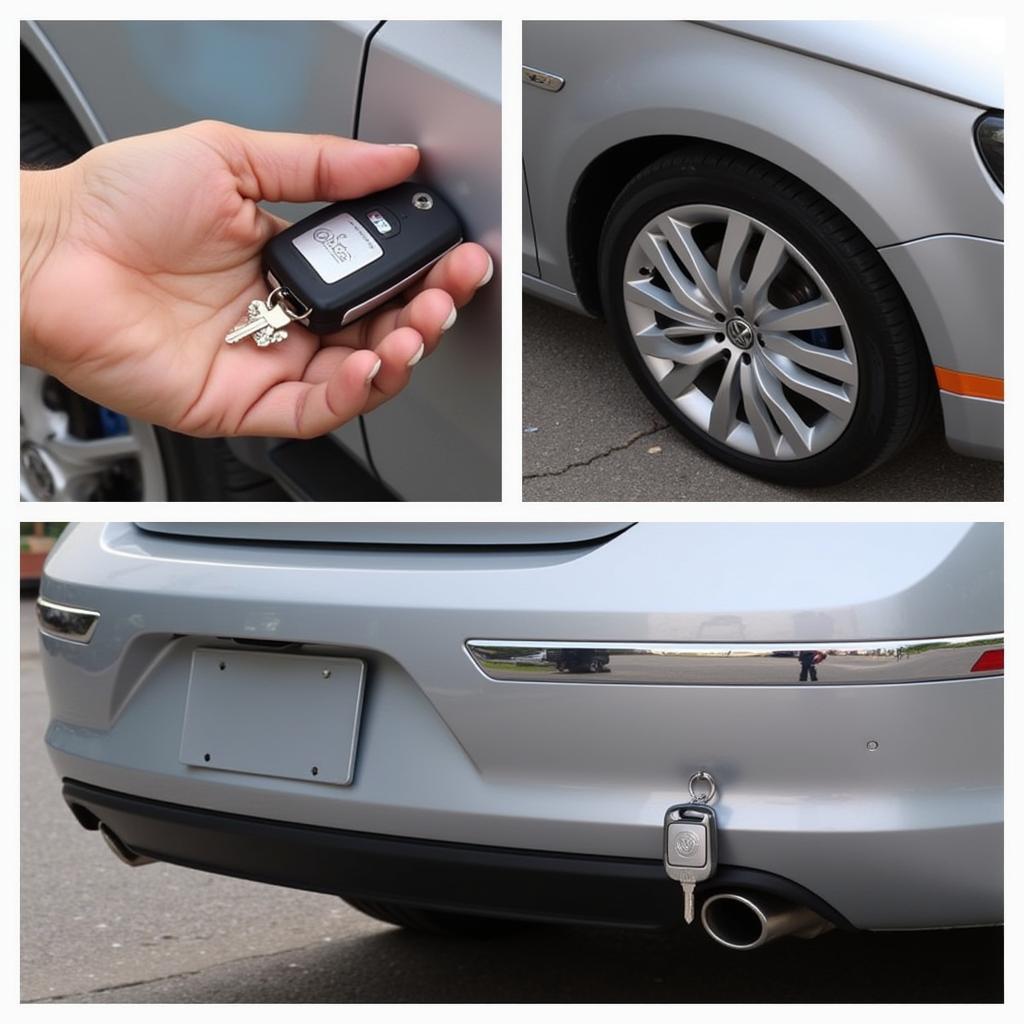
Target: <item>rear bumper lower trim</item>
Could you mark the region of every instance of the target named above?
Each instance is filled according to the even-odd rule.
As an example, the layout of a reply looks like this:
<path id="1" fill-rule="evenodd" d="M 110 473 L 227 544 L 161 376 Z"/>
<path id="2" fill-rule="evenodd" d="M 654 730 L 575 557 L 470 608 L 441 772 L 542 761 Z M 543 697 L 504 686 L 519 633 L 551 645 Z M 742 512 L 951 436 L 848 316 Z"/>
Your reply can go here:
<path id="1" fill-rule="evenodd" d="M 668 879 L 660 861 L 523 850 L 403 838 L 323 828 L 198 809 L 123 794 L 64 779 L 63 796 L 79 822 L 89 830 L 106 826 L 131 852 L 168 863 L 256 881 L 337 895 L 383 900 L 436 909 L 511 918 L 636 927 L 672 927 L 682 919 L 682 895 L 678 884 Z M 841 928 L 851 927 L 844 917 L 808 890 L 778 875 L 722 864 L 713 879 L 702 885 L 701 895 L 721 890 L 747 889 L 770 893 L 811 908 Z"/>

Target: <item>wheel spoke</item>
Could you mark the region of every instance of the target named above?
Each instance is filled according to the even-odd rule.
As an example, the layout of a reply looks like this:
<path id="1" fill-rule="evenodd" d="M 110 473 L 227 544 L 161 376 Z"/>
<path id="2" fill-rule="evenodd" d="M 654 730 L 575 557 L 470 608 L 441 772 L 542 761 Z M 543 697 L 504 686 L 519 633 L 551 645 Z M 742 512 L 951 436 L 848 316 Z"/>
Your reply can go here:
<path id="1" fill-rule="evenodd" d="M 139 445 L 135 437 L 129 433 L 93 440 L 78 440 L 70 438 L 56 438 L 51 440 L 47 447 L 54 457 L 66 464 L 91 467 L 139 454 Z"/>
<path id="2" fill-rule="evenodd" d="M 765 302 L 764 298 L 772 282 L 788 259 L 786 247 L 782 238 L 773 232 L 766 231 L 763 236 L 749 277 L 743 290 L 743 308 L 756 315 Z"/>
<path id="3" fill-rule="evenodd" d="M 698 316 L 682 308 L 668 291 L 659 287 L 649 280 L 643 279 L 634 281 L 627 281 L 624 290 L 626 302 L 633 302 L 686 326 L 701 327 L 704 331 L 713 330 L 714 326 L 702 316 Z"/>
<path id="4" fill-rule="evenodd" d="M 658 224 L 673 251 L 698 287 L 700 296 L 708 306 L 710 312 L 727 312 L 719 290 L 716 272 L 711 266 L 693 237 L 691 228 L 667 214 L 658 220 Z"/>
<path id="5" fill-rule="evenodd" d="M 711 305 L 701 294 L 699 288 L 686 278 L 676 263 L 668 240 L 658 233 L 647 231 L 640 237 L 640 248 L 661 275 L 675 300 L 682 308 L 699 317 L 712 318 L 714 311 Z"/>
<path id="6" fill-rule="evenodd" d="M 845 351 L 823 349 L 809 344 L 790 334 L 782 332 L 770 332 L 763 335 L 766 349 L 786 357 L 796 364 L 804 368 L 848 384 L 855 384 L 858 376 L 856 368 Z"/>
<path id="7" fill-rule="evenodd" d="M 765 369 L 766 360 L 755 354 L 753 363 L 756 386 L 783 437 L 787 440 L 794 453 L 799 457 L 811 455 L 811 439 L 812 429 L 804 422 L 785 396 L 780 382 Z"/>
<path id="8" fill-rule="evenodd" d="M 779 433 L 772 420 L 757 383 L 753 362 L 741 364 L 740 375 L 741 392 L 748 421 L 755 439 L 760 455 L 767 458 L 774 457 L 777 451 Z"/>
<path id="9" fill-rule="evenodd" d="M 740 380 L 737 369 L 741 362 L 739 358 L 731 358 L 726 365 L 721 382 L 712 404 L 708 428 L 708 432 L 717 439 L 725 442 L 736 424 L 740 395 Z"/>
<path id="10" fill-rule="evenodd" d="M 672 340 L 676 335 L 672 333 L 673 329 L 662 330 L 655 325 L 635 335 L 638 350 L 644 355 L 671 360 L 677 362 L 689 362 L 691 353 L 704 349 L 703 345 L 682 343 Z M 720 346 L 713 342 L 708 343 L 711 350 L 721 352 Z M 678 330 L 689 332 L 695 329 L 679 328 Z"/>
<path id="11" fill-rule="evenodd" d="M 836 327 L 842 325 L 843 319 L 837 304 L 832 299 L 820 298 L 793 307 L 781 309 L 772 309 L 760 315 L 758 319 L 758 326 L 763 329 L 774 331 L 810 330 L 819 328 Z"/>
<path id="12" fill-rule="evenodd" d="M 728 308 L 722 311 L 728 313 L 730 308 L 737 305 L 741 298 L 740 266 L 752 234 L 752 225 L 750 219 L 738 213 L 730 213 L 728 219 L 718 260 L 717 275 L 720 293 Z"/>
<path id="13" fill-rule="evenodd" d="M 710 341 L 704 344 L 685 347 L 676 346 L 682 350 L 665 358 L 669 358 L 678 363 L 658 382 L 660 386 L 670 398 L 675 399 L 691 388 L 697 379 L 710 364 L 722 356 L 722 350 L 715 342 Z"/>
<path id="14" fill-rule="evenodd" d="M 830 382 L 810 374 L 784 357 L 771 353 L 763 352 L 762 357 L 765 367 L 790 389 L 802 395 L 828 411 L 844 419 L 848 418 L 852 411 L 852 404 L 843 385 Z"/>

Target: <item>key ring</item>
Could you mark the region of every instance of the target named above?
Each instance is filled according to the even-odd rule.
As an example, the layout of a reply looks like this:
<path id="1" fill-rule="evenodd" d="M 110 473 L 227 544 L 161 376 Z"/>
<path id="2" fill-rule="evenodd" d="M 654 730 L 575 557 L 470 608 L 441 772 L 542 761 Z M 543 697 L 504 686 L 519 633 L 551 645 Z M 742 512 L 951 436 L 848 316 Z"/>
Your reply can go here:
<path id="1" fill-rule="evenodd" d="M 714 799 L 717 793 L 717 785 L 712 775 L 708 772 L 704 770 L 699 770 L 690 777 L 688 785 L 689 793 L 694 803 L 703 804 L 710 804 Z M 703 796 L 697 796 L 693 785 L 698 782 L 702 782 L 706 784 L 708 788 L 707 794 Z"/>
<path id="2" fill-rule="evenodd" d="M 294 296 L 283 286 L 277 286 L 270 293 L 266 301 L 267 306 L 282 305 L 291 320 L 297 321 L 309 316 L 312 311 L 310 307 L 305 307 L 304 312 L 295 312 L 288 304 L 288 300 L 296 301 Z"/>

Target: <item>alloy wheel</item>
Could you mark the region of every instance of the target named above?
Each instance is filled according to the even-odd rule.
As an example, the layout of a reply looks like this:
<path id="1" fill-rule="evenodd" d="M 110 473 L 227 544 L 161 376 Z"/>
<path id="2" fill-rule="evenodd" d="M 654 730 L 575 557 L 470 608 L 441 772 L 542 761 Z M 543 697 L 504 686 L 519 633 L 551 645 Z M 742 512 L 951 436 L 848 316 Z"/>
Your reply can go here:
<path id="1" fill-rule="evenodd" d="M 46 374 L 32 368 L 21 367 L 21 454 L 20 497 L 25 501 L 95 500 L 105 498 L 157 501 L 166 500 L 166 487 L 162 461 L 155 431 L 147 424 L 129 420 L 127 432 L 92 438 L 76 437 L 72 430 L 68 412 L 52 400 L 51 383 Z"/>
<path id="2" fill-rule="evenodd" d="M 633 341 L 657 384 L 688 420 L 716 440 L 744 454 L 774 461 L 798 460 L 820 453 L 837 441 L 854 415 L 859 377 L 856 352 L 847 320 L 822 276 L 791 242 L 759 220 L 726 207 L 690 204 L 666 210 L 648 222 L 629 246 L 622 275 L 625 310 Z"/>

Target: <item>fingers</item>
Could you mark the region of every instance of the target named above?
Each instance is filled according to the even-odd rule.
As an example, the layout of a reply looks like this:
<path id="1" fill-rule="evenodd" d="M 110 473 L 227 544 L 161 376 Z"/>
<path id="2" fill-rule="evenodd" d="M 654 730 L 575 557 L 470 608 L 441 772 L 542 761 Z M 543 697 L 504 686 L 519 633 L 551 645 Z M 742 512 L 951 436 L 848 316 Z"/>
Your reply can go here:
<path id="1" fill-rule="evenodd" d="M 239 435 L 251 435 L 308 438 L 322 436 L 363 412 L 370 398 L 374 378 L 383 370 L 383 361 L 375 352 L 367 351 L 345 353 L 339 351 L 327 379 L 282 382 L 268 389 L 246 413 L 235 432 Z"/>
<path id="2" fill-rule="evenodd" d="M 381 369 L 373 380 L 370 394 L 365 411 L 370 411 L 397 394 L 408 384 L 414 367 L 422 356 L 425 348 L 424 340 L 418 332 L 408 327 L 402 327 L 388 334 L 376 347 L 375 352 L 381 360 Z"/>
<path id="3" fill-rule="evenodd" d="M 207 133 L 229 163 L 237 177 L 240 194 L 254 200 L 304 202 L 319 200 L 332 201 L 361 196 L 403 182 L 419 164 L 419 150 L 414 146 L 373 144 L 334 136 L 255 131 L 221 124 L 202 124 L 198 129 Z"/>
<path id="4" fill-rule="evenodd" d="M 409 327 L 400 327 L 384 337 L 373 351 L 330 348 L 320 350 L 311 360 L 301 381 L 288 381 L 271 386 L 245 415 L 234 433 L 244 435 L 312 438 L 328 433 L 363 412 L 370 411 L 400 392 L 408 383 L 413 368 L 422 356 L 425 346 L 421 334 Z"/>
<path id="5" fill-rule="evenodd" d="M 461 307 L 470 301 L 477 290 L 489 282 L 493 274 L 493 262 L 486 249 L 475 243 L 464 243 L 439 261 L 417 285 L 407 294 L 414 295 L 421 291 L 437 288 L 447 292 L 455 302 L 456 307 Z"/>
<path id="6" fill-rule="evenodd" d="M 477 289 L 489 281 L 493 273 L 493 263 L 487 251 L 475 243 L 467 243 L 459 247 L 439 262 L 417 286 L 405 293 L 409 300 L 403 307 L 387 306 L 339 332 L 322 338 L 323 345 L 342 345 L 358 348 L 373 347 L 391 331 L 400 326 L 411 326 L 423 336 L 427 354 L 433 351 L 442 333 L 452 327 L 456 320 L 456 309 L 468 303 Z"/>

